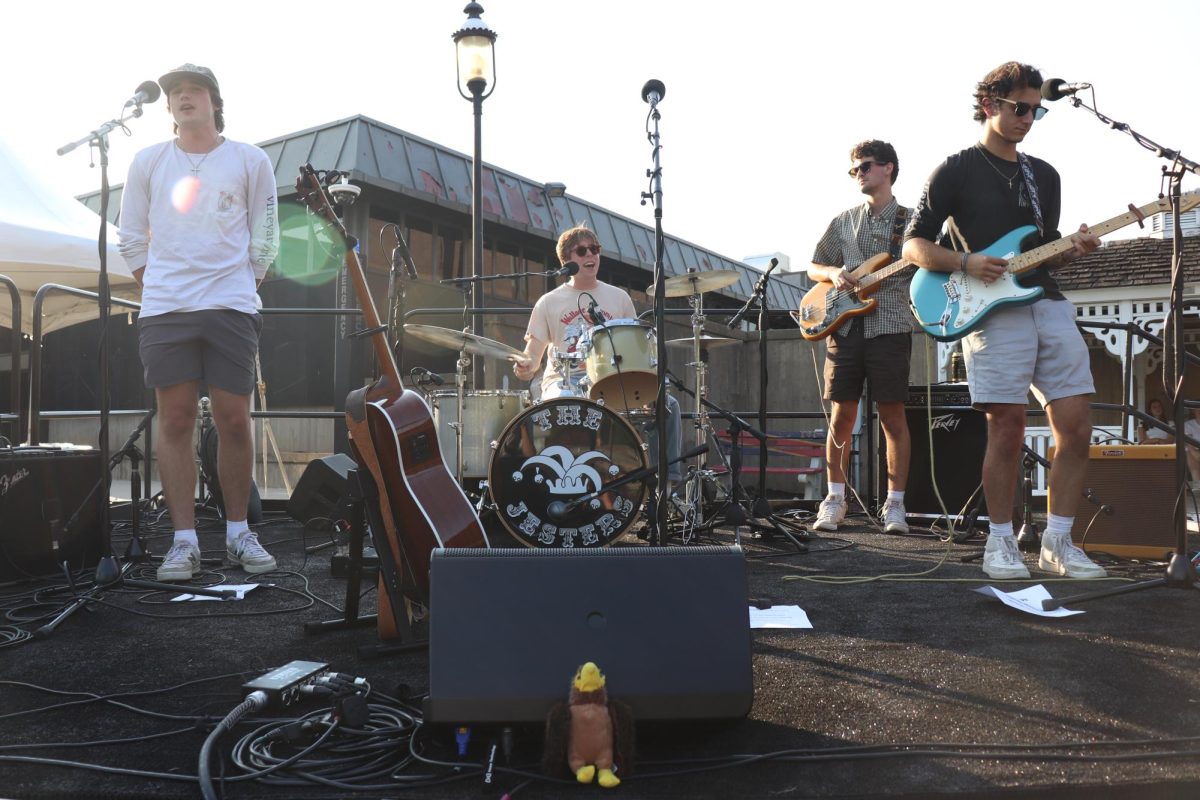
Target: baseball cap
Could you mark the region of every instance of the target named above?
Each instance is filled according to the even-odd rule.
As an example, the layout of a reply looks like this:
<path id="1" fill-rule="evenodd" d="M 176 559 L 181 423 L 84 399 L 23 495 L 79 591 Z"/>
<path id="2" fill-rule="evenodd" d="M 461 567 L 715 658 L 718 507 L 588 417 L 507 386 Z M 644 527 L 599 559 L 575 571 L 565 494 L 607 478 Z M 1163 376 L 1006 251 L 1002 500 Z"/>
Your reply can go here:
<path id="1" fill-rule="evenodd" d="M 219 93 L 219 86 L 214 74 L 209 68 L 189 63 L 186 63 L 160 76 L 158 82 L 164 92 L 169 94 L 178 83 L 186 79 L 193 79 L 207 86 L 213 91 Z"/>

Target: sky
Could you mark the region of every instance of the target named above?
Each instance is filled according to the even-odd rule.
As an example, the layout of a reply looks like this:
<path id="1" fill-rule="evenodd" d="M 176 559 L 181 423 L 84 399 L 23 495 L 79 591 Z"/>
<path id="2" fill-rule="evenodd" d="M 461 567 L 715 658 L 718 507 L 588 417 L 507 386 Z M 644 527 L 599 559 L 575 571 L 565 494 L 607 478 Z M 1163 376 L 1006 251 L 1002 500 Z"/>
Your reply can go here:
<path id="1" fill-rule="evenodd" d="M 1169 0 L 1144 6 L 1104 0 L 1012 4 L 1026 15 L 998 13 L 1001 4 L 939 1 L 824 3 L 742 0 L 737 3 L 688 3 L 659 0 L 483 0 L 485 22 L 497 33 L 495 90 L 483 105 L 483 160 L 537 182 L 562 181 L 568 193 L 653 227 L 653 206 L 640 203 L 652 160 L 641 88 L 652 77 L 667 87 L 659 108 L 664 232 L 734 259 L 781 251 L 802 269 L 832 216 L 863 199 L 846 173 L 850 146 L 866 138 L 889 140 L 899 152 L 898 200 L 913 206 L 930 171 L 946 157 L 978 141 L 981 126 L 972 120 L 973 85 L 990 69 L 1009 59 L 1032 63 L 1045 77 L 1093 83 L 1097 110 L 1158 143 L 1200 162 L 1200 104 L 1195 102 L 1198 57 L 1187 36 L 1200 29 L 1200 2 Z M 74 196 L 100 188 L 100 173 L 83 147 L 61 158 L 54 151 L 114 118 L 139 84 L 187 61 L 213 68 L 224 95 L 227 136 L 255 143 L 360 114 L 469 155 L 474 144 L 471 104 L 457 93 L 453 33 L 465 22 L 464 0 L 343 0 L 339 3 L 211 0 L 188 7 L 138 0 L 109 3 L 60 0 L 25 6 L 0 51 L 0 137 L 49 182 Z M 1165 161 L 1064 99 L 1034 126 L 1022 149 L 1055 165 L 1063 179 L 1063 232 L 1110 218 L 1156 198 Z M 172 135 L 164 99 L 110 138 L 110 182 L 121 183 L 136 151 Z M 1188 175 L 1183 190 L 1197 189 L 1197 177 Z M 1136 226 L 1113 236 L 1136 236 Z"/>

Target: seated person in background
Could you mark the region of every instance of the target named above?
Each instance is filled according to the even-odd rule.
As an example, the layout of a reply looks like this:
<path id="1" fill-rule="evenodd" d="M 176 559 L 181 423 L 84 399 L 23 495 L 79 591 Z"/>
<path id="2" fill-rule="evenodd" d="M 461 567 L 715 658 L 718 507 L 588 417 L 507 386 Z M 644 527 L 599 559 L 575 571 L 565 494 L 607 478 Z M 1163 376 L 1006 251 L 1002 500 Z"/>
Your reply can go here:
<path id="1" fill-rule="evenodd" d="M 1174 437 L 1164 429 L 1139 421 L 1137 428 L 1137 443 L 1142 444 L 1170 444 L 1175 442 Z M 1165 413 L 1163 402 L 1158 398 L 1153 398 L 1147 406 L 1146 413 L 1163 423 L 1169 425 L 1170 421 Z"/>

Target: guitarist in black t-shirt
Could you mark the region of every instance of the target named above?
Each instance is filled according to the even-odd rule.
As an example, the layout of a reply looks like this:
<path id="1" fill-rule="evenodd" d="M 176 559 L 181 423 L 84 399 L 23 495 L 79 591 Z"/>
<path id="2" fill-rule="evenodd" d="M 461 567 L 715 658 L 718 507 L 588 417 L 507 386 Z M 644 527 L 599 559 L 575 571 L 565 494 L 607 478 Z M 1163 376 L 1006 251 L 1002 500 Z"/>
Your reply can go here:
<path id="1" fill-rule="evenodd" d="M 1042 286 L 1045 296 L 1031 304 L 1007 305 L 990 313 L 962 339 L 972 400 L 988 417 L 988 444 L 983 467 L 983 486 L 991 522 L 982 568 L 993 579 L 1024 579 L 1030 577 L 1013 536 L 1012 515 L 1015 480 L 1023 442 L 1028 391 L 1032 389 L 1048 416 L 1057 449 L 1049 477 L 1052 499 L 1038 563 L 1043 570 L 1077 578 L 1097 578 L 1106 573 L 1073 544 L 1070 533 L 1087 463 L 1091 429 L 1089 397 L 1094 391 L 1087 347 L 1075 323 L 1074 307 L 1061 293 L 1049 269 L 1079 258 L 1096 249 L 1100 240 L 1083 225 L 1072 237 L 1074 247 L 1022 277 L 1021 284 Z M 949 157 L 929 178 L 905 237 L 903 256 L 926 269 L 944 273 L 963 272 L 987 285 L 1008 278 L 1005 259 L 978 252 L 1020 226 L 1036 226 L 1037 245 L 1061 238 L 1058 229 L 1061 197 L 1059 175 L 1050 164 L 1016 150 L 1046 110 L 1041 104 L 1042 75 L 1032 66 L 1010 61 L 989 72 L 975 88 L 975 119 L 983 123 L 983 135 L 977 144 Z"/>

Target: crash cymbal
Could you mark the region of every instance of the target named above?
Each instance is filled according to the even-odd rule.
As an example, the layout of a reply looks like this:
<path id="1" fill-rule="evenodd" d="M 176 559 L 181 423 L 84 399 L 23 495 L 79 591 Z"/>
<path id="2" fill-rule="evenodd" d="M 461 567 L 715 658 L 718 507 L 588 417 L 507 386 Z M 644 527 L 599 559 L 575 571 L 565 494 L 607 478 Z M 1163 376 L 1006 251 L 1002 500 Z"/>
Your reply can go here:
<path id="1" fill-rule="evenodd" d="M 405 333 L 423 341 L 442 346 L 457 351 L 465 349 L 469 354 L 516 361 L 524 357 L 521 351 L 497 341 L 473 334 L 438 326 L 409 324 L 404 327 Z"/>
<path id="2" fill-rule="evenodd" d="M 700 344 L 702 348 L 711 348 L 738 343 L 740 340 L 734 338 L 711 336 L 707 334 L 703 334 L 700 339 Z M 680 347 L 692 347 L 695 340 L 691 337 L 667 340 L 667 346 Z"/>
<path id="3" fill-rule="evenodd" d="M 700 272 L 692 272 L 668 278 L 664 281 L 664 297 L 684 297 L 724 288 L 738 282 L 741 276 L 740 272 L 733 270 L 711 270 Z M 653 298 L 655 288 L 652 284 L 646 291 Z"/>

